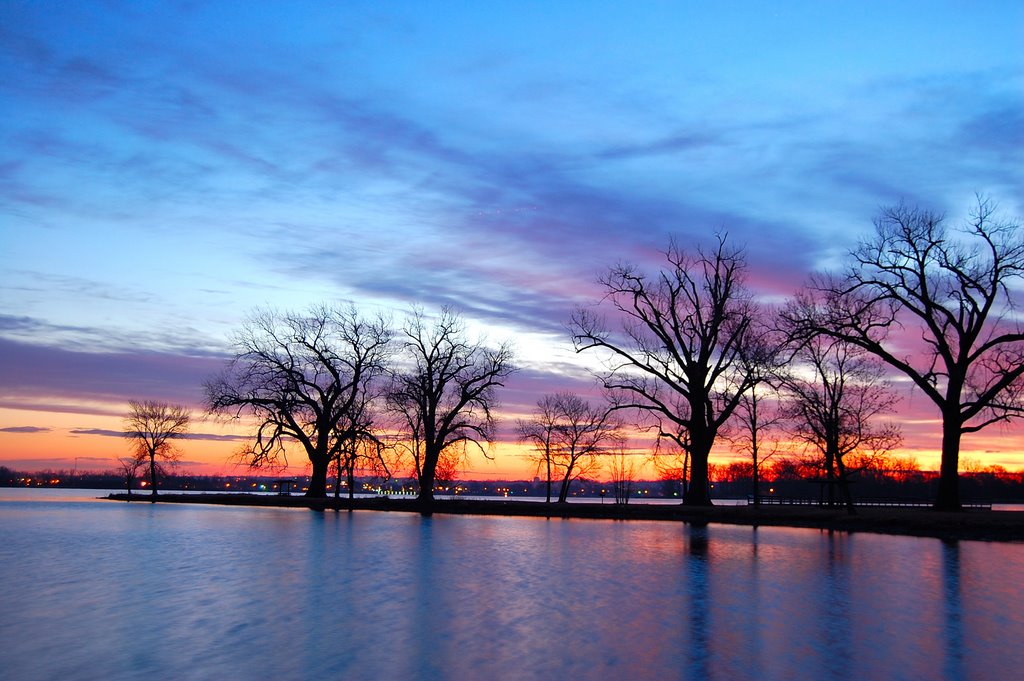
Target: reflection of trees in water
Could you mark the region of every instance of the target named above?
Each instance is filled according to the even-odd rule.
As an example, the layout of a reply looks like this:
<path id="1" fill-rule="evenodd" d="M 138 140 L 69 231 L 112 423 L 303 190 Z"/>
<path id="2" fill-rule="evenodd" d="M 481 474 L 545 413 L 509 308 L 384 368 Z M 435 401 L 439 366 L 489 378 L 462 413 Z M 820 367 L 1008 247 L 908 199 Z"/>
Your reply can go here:
<path id="1" fill-rule="evenodd" d="M 447 600 L 448 590 L 436 588 L 440 581 L 435 573 L 439 557 L 435 549 L 434 525 L 432 517 L 423 517 L 420 526 L 419 540 L 416 555 L 415 586 L 413 592 L 413 623 L 410 629 L 411 641 L 414 649 L 408 661 L 412 676 L 421 675 L 425 678 L 444 678 L 447 660 L 446 655 L 451 647 L 442 643 L 451 619 Z"/>
<path id="2" fill-rule="evenodd" d="M 945 624 L 944 628 L 946 657 L 944 664 L 944 677 L 952 679 L 964 678 L 963 659 L 963 618 L 961 584 L 961 567 L 960 544 L 955 540 L 947 540 L 942 543 L 943 600 L 945 611 Z"/>
<path id="3" fill-rule="evenodd" d="M 826 581 L 821 618 L 821 627 L 823 631 L 820 669 L 830 669 L 833 678 L 849 678 L 853 673 L 855 660 L 851 648 L 850 614 L 851 610 L 849 564 L 847 555 L 851 538 L 847 533 L 828 531 L 827 544 Z"/>
<path id="4" fill-rule="evenodd" d="M 756 530 L 737 544 L 727 539 L 733 530 L 726 530 L 719 534 L 708 525 L 687 525 L 685 540 L 686 574 L 686 599 L 683 612 L 685 631 L 682 679 L 743 678 L 764 674 L 770 679 L 774 669 L 771 650 L 766 648 L 765 632 L 778 625 L 771 611 L 763 606 L 757 551 L 759 538 Z"/>
<path id="5" fill-rule="evenodd" d="M 690 602 L 689 603 L 689 624 L 691 640 L 687 678 L 704 679 L 710 678 L 710 652 L 709 648 L 710 610 L 712 604 L 709 581 L 710 577 L 709 542 L 707 525 L 695 525 L 688 525 L 688 569 Z"/>

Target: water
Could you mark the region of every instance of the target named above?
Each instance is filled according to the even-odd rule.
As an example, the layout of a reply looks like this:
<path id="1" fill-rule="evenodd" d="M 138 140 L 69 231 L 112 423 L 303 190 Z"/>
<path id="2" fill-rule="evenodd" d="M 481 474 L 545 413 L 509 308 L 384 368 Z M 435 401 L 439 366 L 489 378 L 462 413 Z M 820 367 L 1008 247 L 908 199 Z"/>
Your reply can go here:
<path id="1" fill-rule="evenodd" d="M 85 490 L 0 490 L 0 677 L 7 679 L 620 679 L 1013 679 L 1024 664 L 1023 546 L 777 528 L 691 527 L 673 523 L 408 515 L 94 501 Z"/>

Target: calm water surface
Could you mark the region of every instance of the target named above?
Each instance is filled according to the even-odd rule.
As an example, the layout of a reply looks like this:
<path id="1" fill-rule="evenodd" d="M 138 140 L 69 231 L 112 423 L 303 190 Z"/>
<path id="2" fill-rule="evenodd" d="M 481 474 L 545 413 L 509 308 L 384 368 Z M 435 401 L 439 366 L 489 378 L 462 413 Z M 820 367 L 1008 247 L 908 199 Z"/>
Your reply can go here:
<path id="1" fill-rule="evenodd" d="M 0 679 L 22 679 L 876 679 L 1007 679 L 1024 669 L 1024 545 L 938 540 L 777 528 L 693 527 L 672 523 L 414 515 L 123 503 L 92 500 L 94 493 L 72 490 L 0 490 Z"/>

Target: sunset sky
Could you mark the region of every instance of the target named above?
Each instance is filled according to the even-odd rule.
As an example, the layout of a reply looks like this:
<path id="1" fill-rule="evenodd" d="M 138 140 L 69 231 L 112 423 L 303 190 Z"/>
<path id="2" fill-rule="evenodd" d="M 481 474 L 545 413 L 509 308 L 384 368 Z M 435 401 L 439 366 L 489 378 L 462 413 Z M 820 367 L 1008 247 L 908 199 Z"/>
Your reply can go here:
<path id="1" fill-rule="evenodd" d="M 595 278 L 618 259 L 654 264 L 672 234 L 684 248 L 706 242 L 717 229 L 747 246 L 752 287 L 767 302 L 784 301 L 812 271 L 837 266 L 880 209 L 902 200 L 943 212 L 956 225 L 979 193 L 991 197 L 1009 217 L 1024 215 L 1024 8 L 1022 2 L 393 2 L 0 1 L 0 463 L 22 469 L 107 469 L 128 449 L 117 435 L 129 399 L 161 399 L 201 408 L 201 384 L 225 362 L 229 335 L 256 305 L 300 310 L 313 303 L 349 300 L 370 311 L 454 305 L 491 340 L 515 339 L 522 370 L 502 395 L 505 432 L 547 391 L 591 388 L 585 362 L 573 355 L 564 326 L 572 307 L 600 295 Z M 907 448 L 926 468 L 937 468 L 937 413 L 922 395 L 909 393 L 900 406 Z M 219 422 L 197 422 L 183 448 L 190 471 L 234 472 L 225 462 L 238 443 Z M 1024 469 L 1024 425 L 966 437 L 962 457 Z M 533 475 L 512 447 L 499 445 L 495 461 L 472 460 L 468 477 Z"/>

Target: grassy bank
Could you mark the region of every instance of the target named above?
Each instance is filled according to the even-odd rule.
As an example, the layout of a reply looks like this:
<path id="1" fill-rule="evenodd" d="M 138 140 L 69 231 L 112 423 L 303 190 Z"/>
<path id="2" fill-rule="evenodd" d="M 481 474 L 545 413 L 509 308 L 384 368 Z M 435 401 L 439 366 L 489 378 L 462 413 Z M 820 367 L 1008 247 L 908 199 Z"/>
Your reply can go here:
<path id="1" fill-rule="evenodd" d="M 720 523 L 753 526 L 784 526 L 848 532 L 867 532 L 953 539 L 1024 542 L 1024 512 L 1013 511 L 972 510 L 956 513 L 939 512 L 928 509 L 896 508 L 864 508 L 850 516 L 845 510 L 802 506 L 722 506 L 695 508 L 674 505 L 591 503 L 553 504 L 504 500 L 462 500 L 439 499 L 434 502 L 433 513 L 441 514 L 520 516 L 554 518 L 673 521 L 695 524 Z M 308 499 L 304 497 L 239 494 L 185 494 L 163 493 L 157 497 L 158 503 L 180 503 L 305 508 L 321 511 L 332 510 L 365 510 L 420 513 L 420 507 L 411 499 L 366 498 L 362 499 Z M 134 494 L 132 502 L 149 502 L 150 496 Z M 126 494 L 111 494 L 108 499 L 126 501 Z"/>

